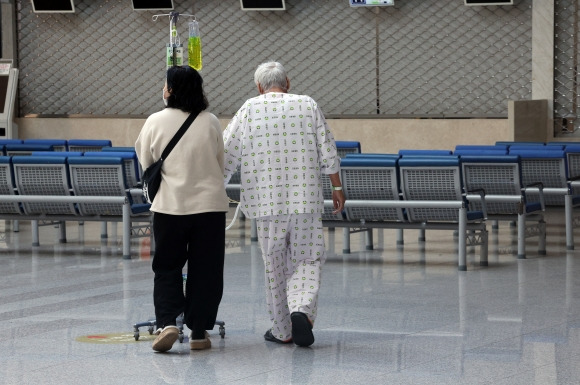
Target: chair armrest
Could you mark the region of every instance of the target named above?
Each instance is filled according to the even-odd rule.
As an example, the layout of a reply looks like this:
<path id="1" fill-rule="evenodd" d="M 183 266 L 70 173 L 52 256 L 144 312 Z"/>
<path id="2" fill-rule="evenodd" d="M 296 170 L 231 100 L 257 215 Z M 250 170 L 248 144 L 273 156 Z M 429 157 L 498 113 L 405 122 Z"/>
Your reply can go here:
<path id="1" fill-rule="evenodd" d="M 487 220 L 487 208 L 485 198 L 485 191 L 482 187 L 478 189 L 470 190 L 467 193 L 466 198 L 469 202 L 469 199 L 470 195 L 476 195 L 478 196 L 482 206 L 482 211 L 485 219 Z"/>
<path id="2" fill-rule="evenodd" d="M 528 192 L 536 192 L 536 189 L 539 194 L 539 197 L 542 211 L 545 211 L 545 200 L 543 190 L 544 187 L 542 182 L 535 182 L 527 185 L 521 190 L 525 193 L 524 194 Z"/>
<path id="3" fill-rule="evenodd" d="M 567 181 L 568 187 L 570 191 L 571 194 L 573 190 L 575 188 L 576 188 L 580 187 L 580 175 L 575 177 L 567 179 Z"/>
<path id="4" fill-rule="evenodd" d="M 139 203 L 137 204 L 146 202 L 145 197 L 141 188 L 130 188 L 125 190 L 126 195 L 129 200 L 130 204 Z"/>

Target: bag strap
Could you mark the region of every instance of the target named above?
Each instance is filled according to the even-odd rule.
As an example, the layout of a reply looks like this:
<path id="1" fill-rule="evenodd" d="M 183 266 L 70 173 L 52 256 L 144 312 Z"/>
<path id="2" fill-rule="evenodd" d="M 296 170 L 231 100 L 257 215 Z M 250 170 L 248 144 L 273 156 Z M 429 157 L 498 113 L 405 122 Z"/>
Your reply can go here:
<path id="1" fill-rule="evenodd" d="M 178 142 L 198 115 L 198 113 L 191 113 L 187 118 L 180 128 L 168 144 L 161 155 L 161 160 L 165 160 L 166 158 L 173 149 Z"/>

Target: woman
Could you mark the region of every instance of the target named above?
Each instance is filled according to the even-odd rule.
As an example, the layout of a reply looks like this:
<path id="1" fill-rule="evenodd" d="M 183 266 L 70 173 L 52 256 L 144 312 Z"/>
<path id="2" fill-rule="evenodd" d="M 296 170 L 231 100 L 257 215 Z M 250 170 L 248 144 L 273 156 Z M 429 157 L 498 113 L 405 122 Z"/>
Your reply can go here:
<path id="1" fill-rule="evenodd" d="M 169 350 L 178 338 L 179 330 L 176 325 L 176 319 L 183 311 L 185 324 L 190 330 L 190 348 L 196 350 L 211 348 L 211 344 L 207 330 L 213 330 L 223 292 L 223 274 L 225 246 L 225 216 L 229 205 L 223 182 L 224 168 L 224 151 L 221 126 L 217 118 L 206 110 L 208 103 L 203 91 L 203 80 L 196 70 L 188 66 L 179 67 L 175 66 L 168 69 L 162 96 L 167 108 L 148 117 L 135 144 L 141 167 L 145 169 L 156 161 L 190 113 L 200 113 L 165 160 L 163 165 L 161 185 L 150 209 L 154 213 L 153 226 L 156 248 L 152 266 L 154 273 L 154 304 L 158 336 L 152 346 L 155 351 L 164 352 Z M 186 262 L 188 276 L 184 296 L 182 270 Z"/>

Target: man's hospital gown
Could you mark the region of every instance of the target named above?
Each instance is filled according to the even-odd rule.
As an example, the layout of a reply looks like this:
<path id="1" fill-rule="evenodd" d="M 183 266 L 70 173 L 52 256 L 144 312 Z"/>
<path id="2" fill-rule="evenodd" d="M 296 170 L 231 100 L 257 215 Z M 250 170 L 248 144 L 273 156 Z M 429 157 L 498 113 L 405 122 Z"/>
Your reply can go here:
<path id="1" fill-rule="evenodd" d="M 247 100 L 233 118 L 224 133 L 226 184 L 239 165 L 241 185 L 240 197 L 241 209 L 246 216 L 257 221 L 258 233 L 266 270 L 267 303 L 272 323 L 272 333 L 277 339 L 286 340 L 291 337 L 290 313 L 298 311 L 305 313 L 313 323 L 316 317 L 318 293 L 320 284 L 320 269 L 326 258 L 321 216 L 323 212 L 322 178 L 339 171 L 340 163 L 334 138 L 316 102 L 308 96 L 271 92 Z"/>

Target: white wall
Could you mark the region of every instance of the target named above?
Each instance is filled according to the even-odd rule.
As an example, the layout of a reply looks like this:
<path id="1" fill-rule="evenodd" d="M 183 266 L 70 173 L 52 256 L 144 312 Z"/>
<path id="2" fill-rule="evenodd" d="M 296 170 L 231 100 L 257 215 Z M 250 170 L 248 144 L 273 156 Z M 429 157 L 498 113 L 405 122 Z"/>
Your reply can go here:
<path id="1" fill-rule="evenodd" d="M 395 152 L 403 148 L 430 149 L 453 149 L 456 144 L 492 144 L 501 140 L 513 140 L 513 133 L 509 132 L 508 119 L 455 119 L 451 120 L 441 119 L 328 119 L 329 124 L 337 140 L 353 140 L 360 141 L 364 152 Z M 145 119 L 75 118 L 18 118 L 19 138 L 53 138 L 70 139 L 74 138 L 91 139 L 111 139 L 115 146 L 133 146 Z M 220 119 L 225 129 L 229 119 Z"/>

